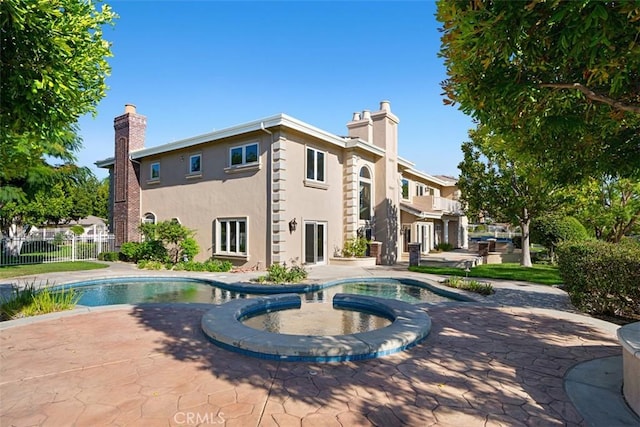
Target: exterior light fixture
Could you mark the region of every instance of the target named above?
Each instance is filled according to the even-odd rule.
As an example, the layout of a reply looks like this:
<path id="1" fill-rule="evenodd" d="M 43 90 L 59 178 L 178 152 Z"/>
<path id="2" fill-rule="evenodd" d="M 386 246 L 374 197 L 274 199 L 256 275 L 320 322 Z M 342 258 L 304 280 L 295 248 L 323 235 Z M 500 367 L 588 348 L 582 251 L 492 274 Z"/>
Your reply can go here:
<path id="1" fill-rule="evenodd" d="M 297 227 L 297 222 L 295 218 L 289 222 L 289 229 L 290 233 L 295 232 Z"/>

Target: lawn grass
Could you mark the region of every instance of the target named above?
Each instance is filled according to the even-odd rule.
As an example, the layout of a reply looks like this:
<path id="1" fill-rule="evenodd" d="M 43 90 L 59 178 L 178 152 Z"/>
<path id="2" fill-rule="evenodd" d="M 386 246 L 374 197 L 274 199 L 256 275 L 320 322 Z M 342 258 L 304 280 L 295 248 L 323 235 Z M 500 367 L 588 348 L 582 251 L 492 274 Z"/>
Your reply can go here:
<path id="1" fill-rule="evenodd" d="M 502 264 L 485 264 L 474 267 L 468 272 L 468 277 L 495 279 L 502 279 L 518 281 L 524 281 L 547 285 L 553 285 L 563 283 L 556 266 L 537 264 L 531 267 L 523 267 L 516 263 L 504 263 Z M 442 275 L 463 276 L 467 275 L 464 269 L 451 267 L 414 266 L 416 267 L 409 267 L 409 271 Z"/>
<path id="2" fill-rule="evenodd" d="M 74 262 L 66 262 L 54 263 L 8 266 L 0 267 L 0 279 L 49 273 L 71 271 L 77 271 L 99 269 L 108 267 L 108 264 L 85 261 L 78 261 Z"/>

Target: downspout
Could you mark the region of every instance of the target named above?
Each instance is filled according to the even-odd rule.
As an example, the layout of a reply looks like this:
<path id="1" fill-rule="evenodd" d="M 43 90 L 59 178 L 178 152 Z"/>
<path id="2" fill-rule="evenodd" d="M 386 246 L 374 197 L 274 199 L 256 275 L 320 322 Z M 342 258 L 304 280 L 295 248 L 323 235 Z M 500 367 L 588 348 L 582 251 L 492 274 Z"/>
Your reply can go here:
<path id="1" fill-rule="evenodd" d="M 268 246 L 269 247 L 267 254 L 269 259 L 265 261 L 265 268 L 268 268 L 273 259 L 273 234 L 272 229 L 273 225 L 272 218 L 272 184 L 273 186 L 272 177 L 272 154 L 273 136 L 273 132 L 269 131 L 264 125 L 264 122 L 260 122 L 260 129 L 271 136 L 271 140 L 268 152 L 267 171 L 267 193 L 268 199 L 267 222 Z"/>

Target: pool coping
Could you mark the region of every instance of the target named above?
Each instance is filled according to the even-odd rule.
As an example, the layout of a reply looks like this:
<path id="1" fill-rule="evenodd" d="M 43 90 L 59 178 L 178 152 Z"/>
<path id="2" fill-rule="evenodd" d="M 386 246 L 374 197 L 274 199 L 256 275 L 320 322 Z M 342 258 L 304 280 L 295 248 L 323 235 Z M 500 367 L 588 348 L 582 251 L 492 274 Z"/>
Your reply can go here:
<path id="1" fill-rule="evenodd" d="M 370 331 L 344 335 L 318 336 L 283 334 L 269 332 L 255 329 L 245 325 L 239 320 L 251 314 L 301 307 L 301 299 L 299 295 L 289 293 L 249 299 L 239 299 L 215 306 L 203 315 L 201 325 L 203 332 L 214 344 L 231 351 L 249 356 L 270 360 L 305 362 L 331 362 L 369 359 L 402 351 L 417 344 L 427 337 L 431 329 L 431 319 L 422 308 L 405 302 L 377 297 L 348 294 L 336 294 L 333 299 L 334 307 L 370 312 L 392 320 L 390 326 Z"/>

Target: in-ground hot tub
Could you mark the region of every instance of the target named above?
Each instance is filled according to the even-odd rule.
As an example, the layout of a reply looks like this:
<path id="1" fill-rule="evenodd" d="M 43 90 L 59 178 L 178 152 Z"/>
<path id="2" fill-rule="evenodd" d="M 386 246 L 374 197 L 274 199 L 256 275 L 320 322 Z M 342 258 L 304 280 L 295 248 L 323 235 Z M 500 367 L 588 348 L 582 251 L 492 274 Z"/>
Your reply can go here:
<path id="1" fill-rule="evenodd" d="M 431 327 L 431 318 L 420 308 L 401 301 L 375 297 L 347 294 L 335 294 L 332 305 L 336 308 L 366 312 L 389 319 L 391 324 L 383 328 L 346 335 L 298 335 L 274 333 L 252 328 L 243 324 L 242 319 L 260 313 L 297 308 L 301 305 L 301 298 L 295 294 L 281 294 L 259 298 L 234 300 L 214 307 L 203 316 L 201 324 L 204 332 L 214 344 L 229 350 L 254 357 L 266 359 L 290 361 L 327 362 L 369 359 L 405 350 L 417 344 L 429 334 Z"/>

